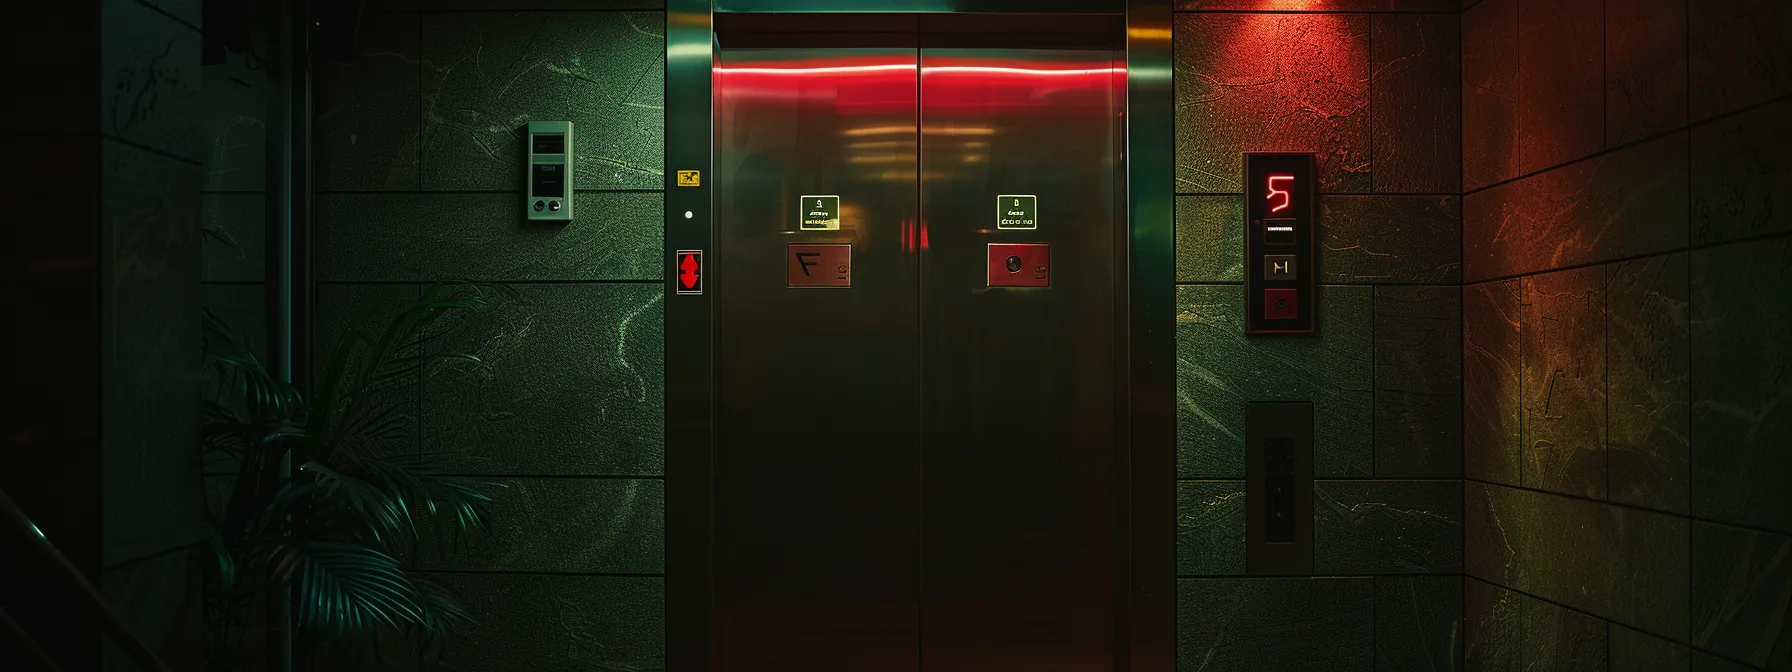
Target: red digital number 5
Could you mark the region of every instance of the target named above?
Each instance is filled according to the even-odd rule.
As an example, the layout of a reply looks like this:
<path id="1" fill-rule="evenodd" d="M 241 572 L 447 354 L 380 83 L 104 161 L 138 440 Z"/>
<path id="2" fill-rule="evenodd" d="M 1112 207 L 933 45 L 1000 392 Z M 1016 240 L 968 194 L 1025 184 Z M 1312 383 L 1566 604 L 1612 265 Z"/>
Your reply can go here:
<path id="1" fill-rule="evenodd" d="M 1272 202 L 1270 213 L 1276 213 L 1289 207 L 1291 199 L 1290 193 L 1285 189 L 1277 189 L 1277 181 L 1292 181 L 1295 177 L 1291 175 L 1270 175 L 1267 180 L 1269 192 L 1265 199 Z M 1281 198 L 1279 204 L 1274 203 L 1278 194 Z"/>

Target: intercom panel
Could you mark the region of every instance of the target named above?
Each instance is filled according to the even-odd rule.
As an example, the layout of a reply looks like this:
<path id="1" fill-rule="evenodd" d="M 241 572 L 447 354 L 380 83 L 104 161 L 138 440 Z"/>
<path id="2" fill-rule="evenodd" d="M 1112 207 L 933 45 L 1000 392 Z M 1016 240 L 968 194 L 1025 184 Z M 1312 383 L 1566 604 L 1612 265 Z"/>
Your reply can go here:
<path id="1" fill-rule="evenodd" d="M 572 204 L 573 178 L 572 174 L 573 136 L 572 122 L 566 121 L 530 121 L 526 131 L 527 185 L 525 196 L 525 210 L 529 220 L 570 221 L 573 216 Z"/>

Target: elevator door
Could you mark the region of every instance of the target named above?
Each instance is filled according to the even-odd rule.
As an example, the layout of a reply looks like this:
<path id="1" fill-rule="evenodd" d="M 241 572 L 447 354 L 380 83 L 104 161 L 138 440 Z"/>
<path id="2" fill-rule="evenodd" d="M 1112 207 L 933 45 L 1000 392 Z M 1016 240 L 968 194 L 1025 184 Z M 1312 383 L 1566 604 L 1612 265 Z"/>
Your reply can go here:
<path id="1" fill-rule="evenodd" d="M 1100 670 L 1113 661 L 1118 528 L 1125 507 L 1117 436 L 1115 207 L 1121 80 L 1111 51 L 944 49 L 725 49 L 716 67 L 716 245 L 708 273 L 715 298 L 715 642 L 721 670 Z M 990 243 L 1048 244 L 1048 287 L 992 287 L 987 263 Z M 849 267 L 818 286 L 808 276 L 814 245 L 850 245 Z M 998 195 L 1033 195 L 1037 229 L 998 228 Z M 803 222 L 831 197 L 838 228 L 808 228 Z"/>

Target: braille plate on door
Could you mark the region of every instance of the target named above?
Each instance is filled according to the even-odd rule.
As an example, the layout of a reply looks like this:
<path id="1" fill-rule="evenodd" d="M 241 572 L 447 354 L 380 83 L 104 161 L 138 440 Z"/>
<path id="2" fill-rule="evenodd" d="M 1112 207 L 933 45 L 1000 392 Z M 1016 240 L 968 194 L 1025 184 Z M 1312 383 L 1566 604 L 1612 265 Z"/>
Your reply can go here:
<path id="1" fill-rule="evenodd" d="M 1001 243 L 989 243 L 987 258 L 987 286 L 1050 287 L 1050 253 L 1048 244 L 1036 243 L 1015 244 Z"/>

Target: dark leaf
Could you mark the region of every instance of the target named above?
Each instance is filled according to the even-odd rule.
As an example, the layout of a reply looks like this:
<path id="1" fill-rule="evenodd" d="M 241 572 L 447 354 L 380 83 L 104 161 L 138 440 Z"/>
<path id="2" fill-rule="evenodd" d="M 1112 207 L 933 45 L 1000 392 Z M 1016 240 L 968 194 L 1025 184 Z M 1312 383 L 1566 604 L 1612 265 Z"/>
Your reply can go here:
<path id="1" fill-rule="evenodd" d="M 417 589 L 423 616 L 422 624 L 426 635 L 439 637 L 453 633 L 464 627 L 474 624 L 476 620 L 473 616 L 446 587 L 422 577 L 413 577 L 413 582 Z"/>
<path id="2" fill-rule="evenodd" d="M 225 591 L 231 590 L 234 585 L 236 576 L 236 563 L 233 555 L 224 542 L 223 538 L 215 534 L 207 534 L 207 540 L 216 560 L 219 573 L 221 588 Z"/>
<path id="3" fill-rule="evenodd" d="M 315 462 L 308 462 L 301 466 L 301 470 L 314 476 L 315 480 L 309 487 L 326 499 L 320 506 L 345 506 L 370 524 L 376 535 L 381 531 L 392 533 L 400 532 L 404 522 L 392 498 L 374 484 L 355 477 L 338 472 Z"/>
<path id="4" fill-rule="evenodd" d="M 365 632 L 378 624 L 396 628 L 408 623 L 421 623 L 423 618 L 416 588 L 391 557 L 378 550 L 355 544 L 323 541 L 314 541 L 298 546 L 284 544 L 275 550 L 276 566 L 289 567 L 296 589 L 297 626 L 304 628 L 338 633 Z"/>

